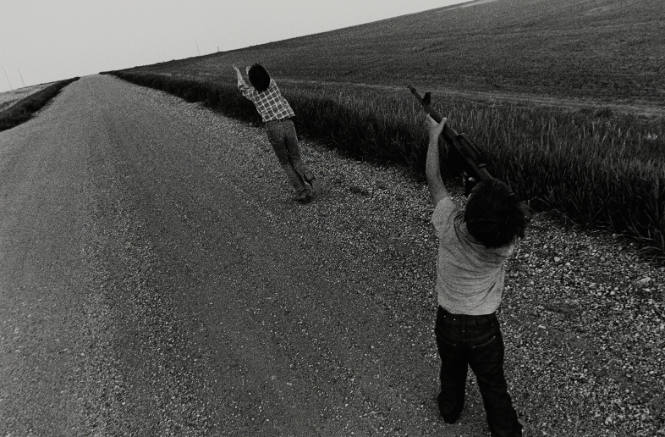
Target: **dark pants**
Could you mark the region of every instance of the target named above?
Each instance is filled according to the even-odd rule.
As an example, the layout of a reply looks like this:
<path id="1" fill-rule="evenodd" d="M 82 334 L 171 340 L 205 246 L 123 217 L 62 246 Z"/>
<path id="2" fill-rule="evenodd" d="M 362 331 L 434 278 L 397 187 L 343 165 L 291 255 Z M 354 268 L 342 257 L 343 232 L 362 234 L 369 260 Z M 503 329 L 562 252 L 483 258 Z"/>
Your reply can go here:
<path id="1" fill-rule="evenodd" d="M 469 365 L 476 376 L 485 409 L 490 430 L 493 436 L 521 436 L 521 426 L 511 402 L 503 372 L 504 346 L 499 324 L 495 314 L 476 316 L 452 314 L 439 306 L 435 329 L 438 349 L 442 364 L 440 373 L 441 389 L 438 399 L 440 413 L 446 422 L 453 423 L 457 420 L 463 408 L 464 402 L 467 371 Z"/>
<path id="2" fill-rule="evenodd" d="M 294 124 L 291 119 L 284 119 L 267 122 L 265 125 L 268 138 L 280 163 L 296 193 L 301 193 L 309 190 L 307 183 L 313 178 L 304 165 L 301 158 L 297 136 Z"/>

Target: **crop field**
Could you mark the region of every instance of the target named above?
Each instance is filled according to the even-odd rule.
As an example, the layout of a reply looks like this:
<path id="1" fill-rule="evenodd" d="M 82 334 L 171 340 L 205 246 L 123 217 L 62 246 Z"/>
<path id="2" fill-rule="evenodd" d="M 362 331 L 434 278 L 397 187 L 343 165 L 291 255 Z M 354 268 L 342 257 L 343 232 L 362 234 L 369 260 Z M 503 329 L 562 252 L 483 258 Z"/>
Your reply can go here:
<path id="1" fill-rule="evenodd" d="M 665 2 L 658 0 L 499 0 L 489 3 L 443 8 L 329 32 L 242 49 L 150 66 L 152 72 L 195 73 L 211 77 L 227 75 L 226 67 L 231 63 L 248 64 L 259 61 L 267 65 L 276 77 L 403 85 L 407 83 L 465 90 L 481 90 L 502 93 L 523 93 L 552 96 L 593 98 L 603 102 L 651 103 L 663 107 L 665 98 Z"/>
<path id="2" fill-rule="evenodd" d="M 236 92 L 231 64 L 246 65 L 258 60 L 267 65 L 297 113 L 298 131 L 360 159 L 401 164 L 414 170 L 415 177 L 422 177 L 426 143 L 422 126 L 422 114 L 404 85 L 411 83 L 424 91 L 433 87 L 435 103 L 457 131 L 466 132 L 486 154 L 491 172 L 509 183 L 538 210 L 554 210 L 580 224 L 630 235 L 650 247 L 665 251 L 665 119 L 662 115 L 665 80 L 662 71 L 665 52 L 665 26 L 654 17 L 665 8 L 659 1 L 619 2 L 601 0 L 589 1 L 498 0 L 465 7 L 445 8 L 342 30 L 229 52 L 136 68 L 115 73 L 128 80 L 168 91 L 192 101 L 201 101 L 227 115 L 258 122 L 255 110 Z M 502 93 L 540 95 L 555 99 L 585 97 L 588 104 L 567 108 L 518 103 L 501 98 Z M 469 99 L 439 88 L 479 91 L 498 90 L 496 99 Z M 617 111 L 612 105 L 620 103 L 654 109 L 648 118 L 637 111 Z M 452 177 L 459 169 L 443 156 L 443 171 Z M 637 30 L 636 23 L 646 24 Z"/>

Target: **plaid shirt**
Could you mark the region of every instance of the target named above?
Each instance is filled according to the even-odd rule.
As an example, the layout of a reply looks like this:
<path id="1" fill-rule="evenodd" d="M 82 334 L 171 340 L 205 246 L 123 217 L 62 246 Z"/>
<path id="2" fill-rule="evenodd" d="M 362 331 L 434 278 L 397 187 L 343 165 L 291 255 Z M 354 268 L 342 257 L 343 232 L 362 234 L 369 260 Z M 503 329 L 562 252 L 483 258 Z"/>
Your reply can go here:
<path id="1" fill-rule="evenodd" d="M 244 81 L 238 83 L 238 88 L 244 97 L 253 102 L 263 121 L 264 122 L 289 118 L 296 116 L 288 102 L 282 95 L 274 80 L 271 79 L 268 89 L 262 92 L 258 92 L 255 88 L 247 85 Z"/>

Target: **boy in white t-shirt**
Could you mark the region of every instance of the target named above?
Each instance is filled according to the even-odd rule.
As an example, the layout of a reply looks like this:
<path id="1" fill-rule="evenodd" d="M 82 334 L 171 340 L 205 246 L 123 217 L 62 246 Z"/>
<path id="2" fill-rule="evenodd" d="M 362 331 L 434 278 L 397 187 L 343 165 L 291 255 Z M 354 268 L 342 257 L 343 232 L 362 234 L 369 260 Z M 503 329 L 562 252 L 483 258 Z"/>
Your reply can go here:
<path id="1" fill-rule="evenodd" d="M 524 235 L 526 217 L 519 201 L 506 184 L 495 179 L 477 184 L 470 195 L 465 209 L 461 211 L 452 200 L 443 183 L 439 163 L 438 140 L 447 120 L 437 123 L 428 116 L 427 121 L 429 137 L 426 165 L 426 176 L 434 207 L 432 219 L 439 241 L 436 287 L 438 308 L 435 332 L 441 363 L 440 379 L 441 387 L 438 402 L 441 415 L 447 423 L 457 422 L 463 408 L 468 367 L 474 371 L 482 397 L 490 430 L 493 436 L 521 436 L 522 428 L 509 396 L 503 370 L 504 348 L 500 327 L 495 312 L 499 306 L 503 290 L 505 269 L 504 262 L 513 252 L 516 240 Z"/>

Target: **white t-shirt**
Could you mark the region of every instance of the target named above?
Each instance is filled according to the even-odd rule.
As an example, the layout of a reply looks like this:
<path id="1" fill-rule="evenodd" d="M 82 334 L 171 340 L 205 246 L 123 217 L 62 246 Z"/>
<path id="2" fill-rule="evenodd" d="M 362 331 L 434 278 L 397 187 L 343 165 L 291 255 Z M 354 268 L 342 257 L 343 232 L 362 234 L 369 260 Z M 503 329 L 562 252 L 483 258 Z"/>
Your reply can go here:
<path id="1" fill-rule="evenodd" d="M 488 248 L 470 235 L 463 219 L 459 214 L 459 209 L 450 197 L 446 197 L 437 204 L 432 216 L 432 222 L 439 240 L 436 287 L 438 304 L 451 313 L 458 314 L 480 315 L 494 313 L 500 304 L 504 285 L 505 268 L 504 261 L 514 252 L 514 244 L 498 248 Z"/>

